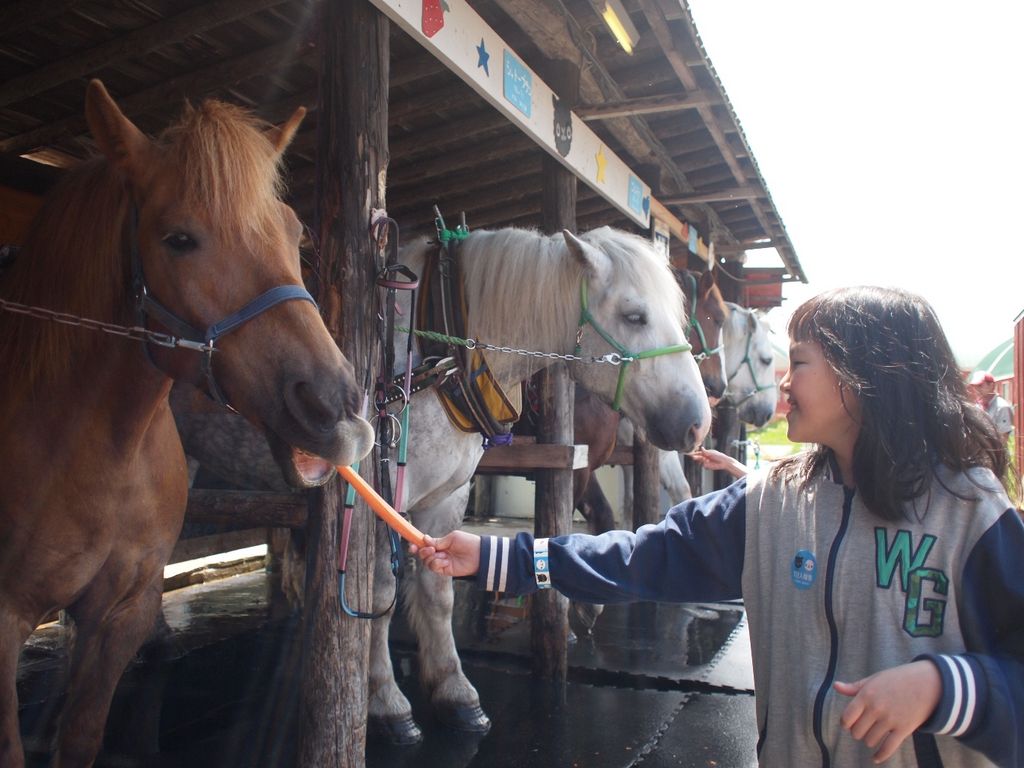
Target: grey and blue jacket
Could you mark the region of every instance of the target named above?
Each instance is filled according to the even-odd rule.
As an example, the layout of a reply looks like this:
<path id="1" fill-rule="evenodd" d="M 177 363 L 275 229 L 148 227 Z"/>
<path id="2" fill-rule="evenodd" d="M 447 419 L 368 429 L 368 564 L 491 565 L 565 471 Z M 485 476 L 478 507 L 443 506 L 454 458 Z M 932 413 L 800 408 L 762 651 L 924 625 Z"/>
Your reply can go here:
<path id="1" fill-rule="evenodd" d="M 485 589 L 524 595 L 549 584 L 572 599 L 602 603 L 634 601 L 696 602 L 742 598 L 749 618 L 759 731 L 758 754 L 760 765 L 784 768 L 872 765 L 873 751 L 841 728 L 839 719 L 849 699 L 833 691 L 833 681 L 854 682 L 882 670 L 924 658 L 935 664 L 942 678 L 942 697 L 931 718 L 884 764 L 893 768 L 916 766 L 1024 766 L 1024 526 L 993 475 L 985 469 L 958 474 L 940 469 L 926 494 L 906 506 L 904 521 L 889 522 L 867 511 L 854 492 L 825 474 L 799 488 L 768 476 L 748 476 L 727 488 L 674 506 L 660 524 L 591 536 L 578 534 L 536 541 L 529 535 L 483 538 L 477 583 Z"/>

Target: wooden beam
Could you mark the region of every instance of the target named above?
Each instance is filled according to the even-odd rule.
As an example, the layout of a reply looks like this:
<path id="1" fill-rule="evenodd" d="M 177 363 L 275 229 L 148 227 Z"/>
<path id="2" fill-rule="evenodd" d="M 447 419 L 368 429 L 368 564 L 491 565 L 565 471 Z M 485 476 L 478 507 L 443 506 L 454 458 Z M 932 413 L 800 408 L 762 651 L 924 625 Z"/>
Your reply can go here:
<path id="1" fill-rule="evenodd" d="M 279 493 L 198 489 L 192 489 L 189 493 L 186 521 L 203 523 L 232 524 L 243 522 L 249 527 L 273 527 L 304 528 L 307 518 L 307 496 L 301 493 Z"/>
<path id="2" fill-rule="evenodd" d="M 722 103 L 721 98 L 711 94 L 701 92 L 681 95 L 656 96 L 606 101 L 594 104 L 582 104 L 573 110 L 583 121 L 603 120 L 621 117 L 677 111 L 687 109 L 694 109 L 700 106 Z"/>
<path id="3" fill-rule="evenodd" d="M 267 532 L 265 528 L 251 528 L 247 529 L 233 530 L 203 536 L 181 539 L 177 542 L 168 562 L 169 565 L 231 551 L 265 544 L 267 540 Z M 176 588 L 185 584 L 174 585 L 173 581 L 165 580 L 164 590 Z"/>
<path id="4" fill-rule="evenodd" d="M 709 192 L 697 192 L 662 198 L 661 202 L 666 205 L 679 205 L 749 199 L 763 197 L 767 194 L 757 186 L 745 185 Z"/>
<path id="5" fill-rule="evenodd" d="M 48 21 L 57 18 L 75 5 L 80 4 L 83 0 L 48 0 L 48 2 L 39 2 L 39 0 L 18 0 L 0 10 L 0 27 L 6 39 L 10 40 L 17 32 Z"/>
<path id="6" fill-rule="evenodd" d="M 205 31 L 245 17 L 267 8 L 282 4 L 288 0 L 222 0 L 218 2 L 204 3 L 180 14 L 122 35 L 86 51 L 35 69 L 23 75 L 8 79 L 0 88 L 0 107 L 28 99 L 65 82 L 94 73 L 123 59 L 138 58 L 159 48 L 168 46 Z"/>
<path id="7" fill-rule="evenodd" d="M 123 112 L 129 117 L 141 114 L 153 108 L 182 101 L 186 95 L 194 98 L 280 68 L 301 53 L 294 40 L 290 39 L 219 63 L 213 66 L 168 79 L 155 86 L 129 95 L 119 96 L 118 103 Z M 46 144 L 56 139 L 82 135 L 88 130 L 84 116 L 79 109 L 74 115 L 7 138 L 0 141 L 0 152 L 21 153 Z M 314 106 L 314 95 L 308 94 L 305 100 L 311 110 Z M 305 54 L 300 58 L 311 58 L 313 54 Z"/>
<path id="8" fill-rule="evenodd" d="M 688 92 L 700 90 L 700 84 L 684 54 L 677 46 L 668 21 L 669 17 L 678 18 L 675 3 L 670 0 L 637 0 L 638 5 L 680 82 Z M 743 186 L 749 183 L 748 174 L 740 162 L 726 132 L 719 123 L 715 113 L 710 106 L 697 107 L 710 133 L 719 147 L 736 183 Z M 773 231 L 767 212 L 774 209 L 765 190 L 764 202 L 756 198 L 751 200 L 751 208 L 766 233 Z M 806 280 L 791 248 L 780 249 L 780 254 L 791 272 Z M 684 13 L 680 20 L 687 26 L 690 40 L 697 41 L 699 36 L 688 13 Z M 743 139 L 738 125 L 731 125 L 731 133 Z M 755 166 L 752 173 L 759 178 L 759 174 Z M 748 147 L 744 155 L 750 155 Z"/>
<path id="9" fill-rule="evenodd" d="M 512 444 L 507 446 L 495 446 L 486 452 L 475 470 L 479 474 L 520 475 L 546 469 L 558 469 L 569 470 L 586 468 L 588 456 L 588 445 L 541 444 L 521 442 L 525 439 L 517 436 Z"/>

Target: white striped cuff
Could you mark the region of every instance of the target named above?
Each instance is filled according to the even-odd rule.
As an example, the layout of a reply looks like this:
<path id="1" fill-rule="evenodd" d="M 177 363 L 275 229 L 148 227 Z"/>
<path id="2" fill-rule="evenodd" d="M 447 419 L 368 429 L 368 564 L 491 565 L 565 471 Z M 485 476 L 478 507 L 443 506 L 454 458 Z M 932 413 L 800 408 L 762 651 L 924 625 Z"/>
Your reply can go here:
<path id="1" fill-rule="evenodd" d="M 949 701 L 949 714 L 945 721 L 935 730 L 935 734 L 948 734 L 955 737 L 963 736 L 972 726 L 977 704 L 977 694 L 975 677 L 972 669 L 965 658 L 954 655 L 937 655 L 931 657 L 940 667 L 940 672 L 947 689 L 943 691 L 943 702 Z"/>
<path id="2" fill-rule="evenodd" d="M 490 591 L 504 592 L 507 584 L 509 552 L 510 548 L 510 539 L 506 537 L 486 536 L 484 544 L 487 551 L 487 558 L 484 589 Z"/>

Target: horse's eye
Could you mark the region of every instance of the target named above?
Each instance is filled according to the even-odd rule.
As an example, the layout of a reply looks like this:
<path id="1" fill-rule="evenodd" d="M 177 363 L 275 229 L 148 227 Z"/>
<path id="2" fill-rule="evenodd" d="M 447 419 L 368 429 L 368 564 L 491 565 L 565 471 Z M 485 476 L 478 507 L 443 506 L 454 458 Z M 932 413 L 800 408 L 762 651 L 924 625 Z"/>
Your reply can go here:
<path id="1" fill-rule="evenodd" d="M 175 252 L 183 254 L 194 250 L 198 248 L 198 244 L 194 238 L 186 233 L 182 232 L 172 232 L 164 236 L 163 243 Z"/>
<path id="2" fill-rule="evenodd" d="M 769 357 L 770 358 L 760 357 L 760 362 L 765 366 L 771 365 L 773 361 L 773 359 Z"/>
<path id="3" fill-rule="evenodd" d="M 647 315 L 641 312 L 633 312 L 625 315 L 625 320 L 632 325 L 643 326 L 647 326 Z"/>

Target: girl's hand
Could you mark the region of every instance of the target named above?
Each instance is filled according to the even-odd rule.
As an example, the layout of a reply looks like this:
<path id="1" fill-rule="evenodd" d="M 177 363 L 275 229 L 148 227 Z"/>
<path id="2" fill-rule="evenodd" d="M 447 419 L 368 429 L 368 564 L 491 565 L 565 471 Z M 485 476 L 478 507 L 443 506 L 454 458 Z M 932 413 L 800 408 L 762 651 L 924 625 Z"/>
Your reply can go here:
<path id="1" fill-rule="evenodd" d="M 699 448 L 699 449 L 687 455 L 704 467 L 712 471 L 721 470 L 725 471 L 737 478 L 744 476 L 748 473 L 747 467 L 734 458 L 716 450 L 712 449 Z"/>
<path id="2" fill-rule="evenodd" d="M 870 748 L 878 748 L 873 757 L 875 764 L 882 763 L 894 754 L 902 742 L 931 716 L 941 697 L 941 676 L 932 662 L 923 660 L 884 670 L 854 683 L 834 682 L 834 689 L 842 695 L 853 697 L 841 716 L 842 726 L 856 739 L 861 740 Z"/>
<path id="3" fill-rule="evenodd" d="M 424 535 L 424 546 L 410 545 L 410 552 L 419 556 L 420 560 L 432 571 L 441 575 L 456 577 L 473 575 L 478 571 L 481 545 L 479 536 L 462 531 L 456 530 L 439 539 Z"/>

